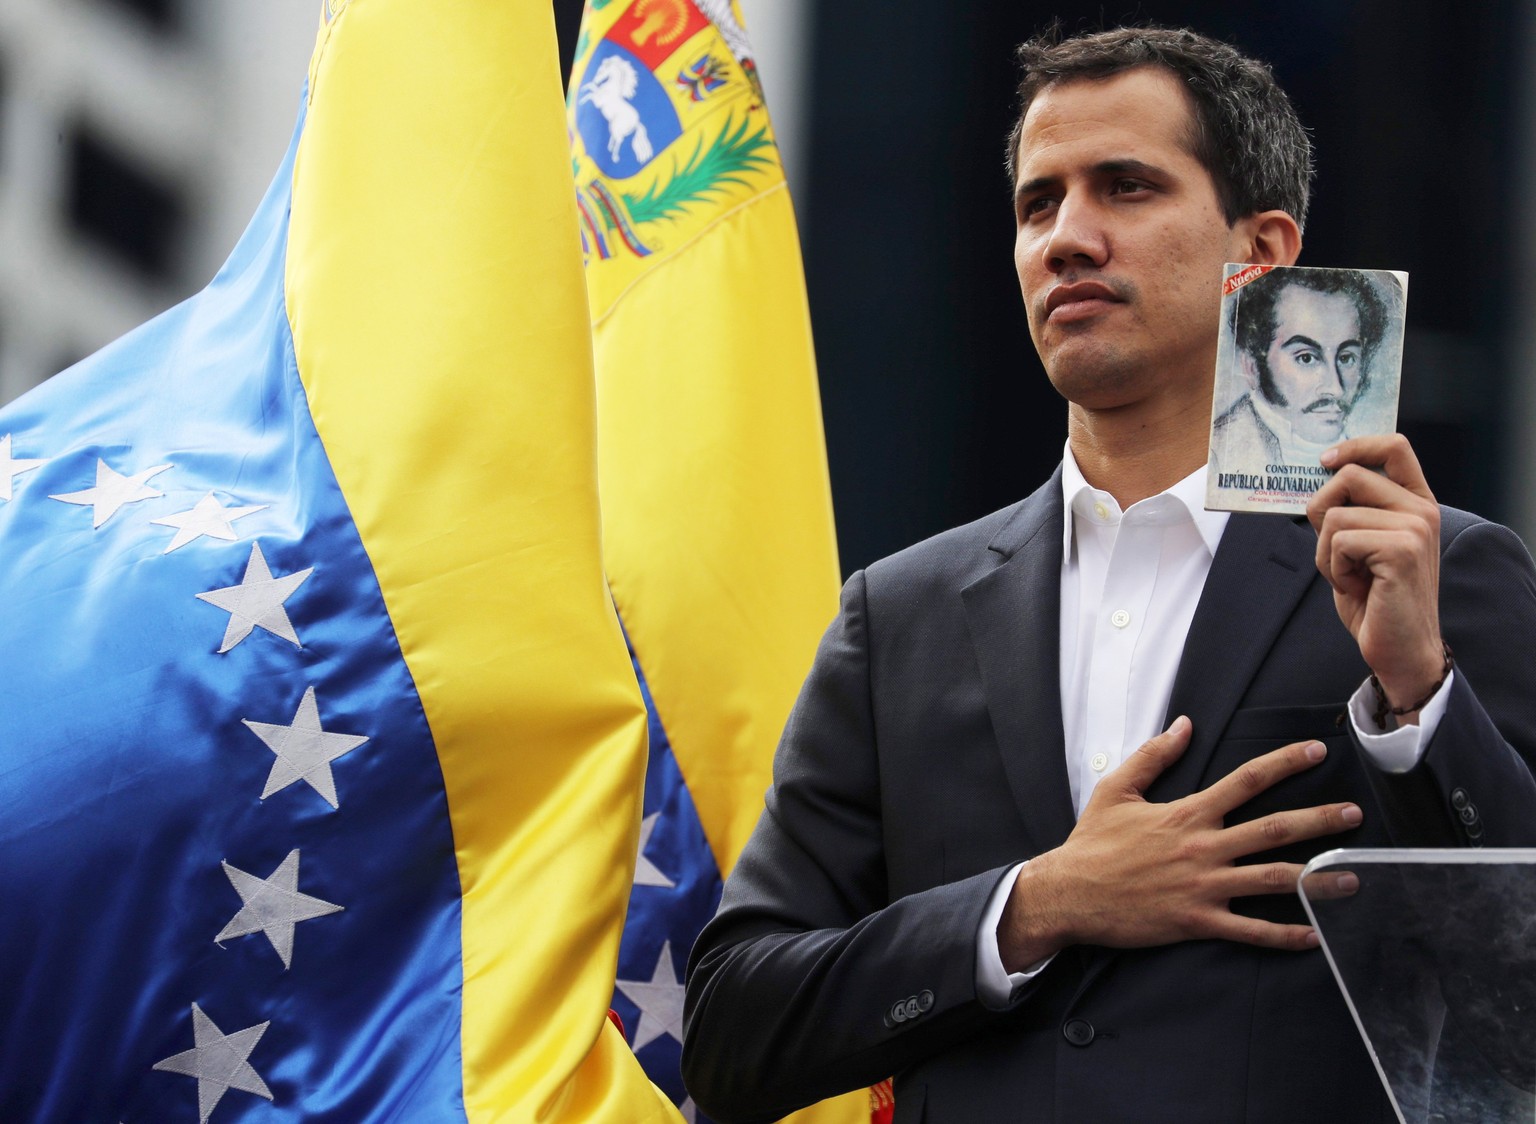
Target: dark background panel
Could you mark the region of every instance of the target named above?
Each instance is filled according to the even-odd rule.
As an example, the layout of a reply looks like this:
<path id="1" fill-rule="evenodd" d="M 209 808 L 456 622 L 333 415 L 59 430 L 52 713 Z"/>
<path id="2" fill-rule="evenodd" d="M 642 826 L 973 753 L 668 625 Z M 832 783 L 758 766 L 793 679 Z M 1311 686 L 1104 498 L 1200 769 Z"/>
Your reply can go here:
<path id="1" fill-rule="evenodd" d="M 1213 0 L 1171 0 L 1131 4 L 902 0 L 813 1 L 806 157 L 800 212 L 843 564 L 848 571 L 923 537 L 1008 504 L 1035 488 L 1059 461 L 1066 413 L 1034 357 L 1011 263 L 1013 224 L 1001 148 L 1014 114 L 1014 46 L 1057 16 L 1069 31 L 1141 21 L 1186 26 L 1223 38 L 1271 63 L 1315 138 L 1318 172 L 1301 263 L 1403 269 L 1411 275 L 1401 428 L 1412 438 L 1440 499 L 1498 518 L 1506 514 L 1499 470 L 1505 456 L 1510 275 L 1512 268 L 1514 90 L 1519 87 L 1522 0 L 1491 0 L 1450 10 L 1439 0 L 1301 0 L 1263 8 Z M 557 0 L 556 10 L 568 56 L 580 14 L 576 0 Z"/>

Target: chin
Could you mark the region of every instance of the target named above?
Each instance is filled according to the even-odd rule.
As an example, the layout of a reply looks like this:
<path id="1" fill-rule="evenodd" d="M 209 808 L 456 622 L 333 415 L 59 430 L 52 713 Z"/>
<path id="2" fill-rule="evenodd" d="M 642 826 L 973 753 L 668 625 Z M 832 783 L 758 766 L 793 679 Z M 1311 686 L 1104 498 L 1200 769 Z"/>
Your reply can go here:
<path id="1" fill-rule="evenodd" d="M 1102 359 L 1083 361 L 1074 355 L 1074 362 L 1052 362 L 1047 369 L 1048 376 L 1057 392 L 1071 403 L 1088 409 L 1105 410 L 1125 405 L 1136 398 L 1141 381 L 1136 371 Z"/>
<path id="2" fill-rule="evenodd" d="M 1331 423 L 1315 427 L 1307 427 L 1301 426 L 1296 429 L 1297 434 L 1307 441 L 1314 444 L 1330 444 L 1343 440 L 1345 436 L 1345 427 L 1342 423 Z"/>

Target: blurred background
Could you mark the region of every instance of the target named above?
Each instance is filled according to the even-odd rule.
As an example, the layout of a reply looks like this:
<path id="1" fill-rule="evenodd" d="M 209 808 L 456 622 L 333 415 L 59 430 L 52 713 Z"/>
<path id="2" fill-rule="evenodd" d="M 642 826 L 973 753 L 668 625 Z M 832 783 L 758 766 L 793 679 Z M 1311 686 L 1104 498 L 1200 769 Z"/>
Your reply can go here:
<path id="1" fill-rule="evenodd" d="M 1536 212 L 1524 202 L 1536 187 L 1535 2 L 1499 0 L 1452 6 L 1440 0 L 1298 0 L 1264 7 L 1203 0 L 1092 3 L 977 0 L 742 0 L 801 222 L 844 571 L 1018 499 L 1042 482 L 1061 455 L 1066 412 L 1034 358 L 1013 272 L 1011 204 L 1001 156 L 1014 109 L 1014 45 L 1057 17 L 1071 31 L 1138 21 L 1194 26 L 1270 62 L 1316 140 L 1318 175 L 1301 264 L 1393 268 L 1412 274 L 1400 428 L 1413 439 L 1438 497 L 1536 534 Z M 314 35 L 319 0 L 4 0 L 0 5 L 0 400 L 8 400 L 204 285 L 233 245 L 286 148 Z M 567 66 L 579 23 L 581 0 L 553 0 Z"/>

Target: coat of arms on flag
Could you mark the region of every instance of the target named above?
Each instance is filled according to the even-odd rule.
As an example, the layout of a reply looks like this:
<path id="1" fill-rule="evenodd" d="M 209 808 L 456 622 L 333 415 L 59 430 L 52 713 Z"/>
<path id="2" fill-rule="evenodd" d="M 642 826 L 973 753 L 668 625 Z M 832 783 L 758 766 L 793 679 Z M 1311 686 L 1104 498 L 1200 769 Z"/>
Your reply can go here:
<path id="1" fill-rule="evenodd" d="M 762 100 L 754 56 L 730 0 L 641 0 L 627 5 L 589 5 L 572 72 L 571 124 L 583 242 L 589 261 L 604 261 L 604 288 L 617 295 L 654 262 L 647 260 L 687 244 L 725 211 L 783 183 L 773 132 Z"/>
<path id="2" fill-rule="evenodd" d="M 706 1120 L 681 1083 L 685 960 L 760 812 L 774 746 L 837 599 L 838 568 L 810 326 L 793 213 L 738 0 L 588 0 L 569 85 L 567 118 L 584 245 L 597 377 L 598 467 L 606 577 L 629 640 L 651 732 L 639 840 L 612 1004 L 645 1071 L 690 1122 Z M 868 1097 L 858 1093 L 796 1114 L 796 1124 L 868 1124 Z"/>

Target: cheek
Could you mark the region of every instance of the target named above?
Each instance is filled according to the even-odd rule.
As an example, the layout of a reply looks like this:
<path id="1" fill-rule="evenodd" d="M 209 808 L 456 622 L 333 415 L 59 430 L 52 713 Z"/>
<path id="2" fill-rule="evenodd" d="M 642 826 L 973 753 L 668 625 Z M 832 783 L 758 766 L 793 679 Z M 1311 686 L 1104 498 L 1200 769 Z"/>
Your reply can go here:
<path id="1" fill-rule="evenodd" d="M 1041 288 L 1048 280 L 1039 264 L 1039 256 L 1021 234 L 1016 240 L 1014 252 L 1014 265 L 1027 318 L 1032 335 L 1038 332 L 1037 313 L 1040 302 L 1039 295 Z"/>
<path id="2" fill-rule="evenodd" d="M 1032 241 L 1023 230 L 1016 235 L 1013 254 L 1014 267 L 1020 281 L 1021 289 L 1027 298 L 1032 285 L 1037 282 L 1031 279 L 1037 256 L 1032 250 Z"/>
<path id="3" fill-rule="evenodd" d="M 1267 356 L 1268 373 L 1272 384 L 1280 390 L 1281 394 L 1289 398 L 1297 382 L 1296 375 L 1289 357 L 1283 353 L 1278 353 L 1271 351 Z"/>

